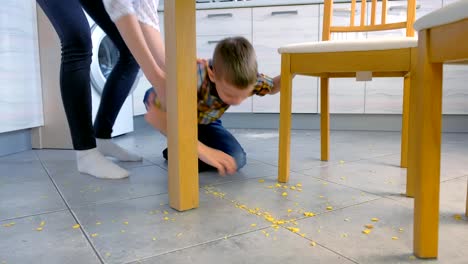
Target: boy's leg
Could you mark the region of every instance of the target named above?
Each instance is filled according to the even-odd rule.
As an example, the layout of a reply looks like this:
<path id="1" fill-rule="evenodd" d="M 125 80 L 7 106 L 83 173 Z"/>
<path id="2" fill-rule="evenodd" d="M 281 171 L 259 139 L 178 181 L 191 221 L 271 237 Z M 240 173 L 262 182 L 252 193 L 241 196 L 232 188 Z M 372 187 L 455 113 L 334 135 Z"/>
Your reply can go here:
<path id="1" fill-rule="evenodd" d="M 236 162 L 237 170 L 239 170 L 246 165 L 246 154 L 240 144 L 232 134 L 222 126 L 221 120 L 219 120 L 207 125 L 198 125 L 198 140 L 209 147 L 222 151 L 229 155 L 233 157 Z M 199 171 L 215 170 L 215 168 L 199 160 Z M 167 159 L 167 148 L 163 153 L 164 158 Z"/>

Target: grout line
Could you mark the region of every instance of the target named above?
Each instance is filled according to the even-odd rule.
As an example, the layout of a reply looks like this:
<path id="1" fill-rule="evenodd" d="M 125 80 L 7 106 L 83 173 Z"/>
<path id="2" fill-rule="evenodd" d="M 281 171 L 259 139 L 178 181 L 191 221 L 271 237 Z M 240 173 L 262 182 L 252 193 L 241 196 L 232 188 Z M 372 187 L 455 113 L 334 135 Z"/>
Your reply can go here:
<path id="1" fill-rule="evenodd" d="M 4 219 L 0 219 L 0 221 L 7 221 L 18 220 L 31 217 L 44 215 L 51 214 L 55 213 L 68 211 L 68 209 L 66 208 L 63 209 L 55 210 L 38 213 L 29 215 L 26 215 L 9 218 Z"/>
<path id="2" fill-rule="evenodd" d="M 35 152 L 36 157 L 40 160 L 41 166 L 42 166 L 55 188 L 70 213 L 74 219 L 76 223 L 80 224 L 80 229 L 84 237 L 88 242 L 92 249 L 96 255 L 99 261 L 103 264 L 105 263 L 102 257 L 89 237 L 85 231 L 78 218 L 66 200 L 64 196 L 60 190 L 57 184 L 50 174 L 48 170 L 45 166 L 43 162 Z"/>

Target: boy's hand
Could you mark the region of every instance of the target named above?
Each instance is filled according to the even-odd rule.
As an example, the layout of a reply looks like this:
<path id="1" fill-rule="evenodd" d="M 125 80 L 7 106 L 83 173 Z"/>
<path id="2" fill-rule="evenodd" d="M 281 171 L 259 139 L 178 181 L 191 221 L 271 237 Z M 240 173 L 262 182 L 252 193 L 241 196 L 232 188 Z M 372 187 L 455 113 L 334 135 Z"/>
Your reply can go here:
<path id="1" fill-rule="evenodd" d="M 234 174 L 237 170 L 237 166 L 234 158 L 227 154 L 219 150 L 205 146 L 204 146 L 202 151 L 199 152 L 199 158 L 204 162 L 216 168 L 221 176 L 225 176 L 227 172 L 227 174 Z"/>

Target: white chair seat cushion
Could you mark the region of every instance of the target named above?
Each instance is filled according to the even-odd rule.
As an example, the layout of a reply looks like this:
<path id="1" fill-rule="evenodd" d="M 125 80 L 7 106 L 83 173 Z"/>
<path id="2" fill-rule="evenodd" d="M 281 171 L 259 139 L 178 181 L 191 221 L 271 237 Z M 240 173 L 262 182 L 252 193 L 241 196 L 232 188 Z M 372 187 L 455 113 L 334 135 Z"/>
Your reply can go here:
<path id="1" fill-rule="evenodd" d="M 443 25 L 448 24 L 462 20 L 468 18 L 468 0 L 460 0 L 444 7 L 434 11 L 418 19 L 414 24 L 414 28 L 418 31 Z"/>
<path id="2" fill-rule="evenodd" d="M 397 49 L 417 47 L 417 38 L 407 37 L 403 37 L 401 38 L 366 39 L 358 40 L 336 40 L 316 42 L 311 42 L 290 44 L 279 48 L 278 53 L 314 53 L 333 52 L 356 51 L 363 51 L 382 50 Z"/>

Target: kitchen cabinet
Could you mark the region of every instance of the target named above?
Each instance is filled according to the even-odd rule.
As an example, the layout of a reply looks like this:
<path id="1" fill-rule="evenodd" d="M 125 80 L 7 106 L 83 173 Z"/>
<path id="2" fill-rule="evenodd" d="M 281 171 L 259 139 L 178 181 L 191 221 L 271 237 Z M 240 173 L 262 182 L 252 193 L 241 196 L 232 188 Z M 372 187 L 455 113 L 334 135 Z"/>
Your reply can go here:
<path id="1" fill-rule="evenodd" d="M 41 82 L 39 64 L 39 55 L 36 12 L 36 2 L 32 0 L 19 1 L 13 0 L 3 0 L 0 12 L 0 92 L 0 133 L 5 132 L 35 127 L 43 125 L 43 112 L 42 103 Z"/>
<path id="2" fill-rule="evenodd" d="M 289 6 L 263 7 L 253 8 L 253 44 L 257 54 L 259 67 L 259 71 L 273 77 L 280 74 L 281 61 L 281 57 L 277 50 L 280 46 L 292 43 L 318 40 L 318 5 L 306 5 L 304 6 Z M 317 78 L 313 77 L 296 76 L 293 81 L 292 111 L 295 113 L 317 113 Z M 257 96 L 253 97 L 253 111 L 260 113 L 279 113 L 279 108 L 280 94 L 261 97 Z"/>

